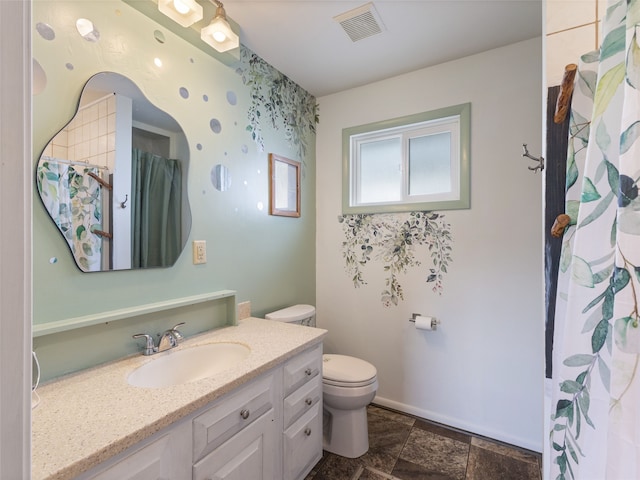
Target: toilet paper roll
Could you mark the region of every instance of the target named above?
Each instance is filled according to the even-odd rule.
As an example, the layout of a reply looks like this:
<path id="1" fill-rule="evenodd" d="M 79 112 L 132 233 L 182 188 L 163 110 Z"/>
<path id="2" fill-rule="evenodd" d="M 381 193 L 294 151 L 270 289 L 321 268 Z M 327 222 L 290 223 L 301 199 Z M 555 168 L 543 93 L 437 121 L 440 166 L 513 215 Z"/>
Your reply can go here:
<path id="1" fill-rule="evenodd" d="M 437 321 L 434 317 L 426 316 L 415 316 L 415 325 L 416 329 L 425 330 L 436 330 L 437 326 Z"/>

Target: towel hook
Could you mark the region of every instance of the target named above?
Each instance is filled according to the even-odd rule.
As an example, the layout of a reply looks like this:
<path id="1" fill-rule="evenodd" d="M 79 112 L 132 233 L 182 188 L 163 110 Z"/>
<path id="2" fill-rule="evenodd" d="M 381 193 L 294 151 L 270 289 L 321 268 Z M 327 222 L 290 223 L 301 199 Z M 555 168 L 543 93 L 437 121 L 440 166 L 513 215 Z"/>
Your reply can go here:
<path id="1" fill-rule="evenodd" d="M 124 209 L 126 208 L 126 204 L 128 200 L 128 194 L 125 194 L 125 199 L 124 201 L 120 203 L 122 209 Z"/>
<path id="2" fill-rule="evenodd" d="M 538 171 L 538 170 L 543 171 L 544 169 L 544 158 L 541 156 L 537 158 L 537 157 L 532 156 L 529 152 L 527 148 L 527 144 L 523 144 L 523 152 L 522 157 L 526 157 L 538 162 L 538 165 L 534 167 L 529 166 L 528 169 L 534 171 L 534 173 Z"/>

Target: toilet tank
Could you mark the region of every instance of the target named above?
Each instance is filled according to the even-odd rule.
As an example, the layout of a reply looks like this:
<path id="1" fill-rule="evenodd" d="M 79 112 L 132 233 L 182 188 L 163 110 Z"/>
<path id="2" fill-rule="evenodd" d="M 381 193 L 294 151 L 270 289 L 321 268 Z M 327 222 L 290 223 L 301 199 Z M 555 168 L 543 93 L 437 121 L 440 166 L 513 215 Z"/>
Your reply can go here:
<path id="1" fill-rule="evenodd" d="M 314 327 L 316 326 L 315 317 L 315 307 L 311 305 L 301 304 L 297 305 L 294 305 L 265 315 L 265 319 L 278 321 Z"/>

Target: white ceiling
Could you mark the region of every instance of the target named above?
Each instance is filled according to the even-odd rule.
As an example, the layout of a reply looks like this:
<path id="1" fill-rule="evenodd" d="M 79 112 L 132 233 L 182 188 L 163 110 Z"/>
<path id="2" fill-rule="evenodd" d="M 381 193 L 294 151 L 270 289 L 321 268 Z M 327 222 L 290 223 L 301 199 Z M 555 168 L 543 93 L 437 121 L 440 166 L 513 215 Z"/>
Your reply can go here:
<path id="1" fill-rule="evenodd" d="M 240 25 L 240 42 L 315 96 L 319 97 L 419 69 L 542 35 L 542 0 L 372 0 L 374 6 L 384 26 L 383 33 L 353 42 L 333 17 L 365 4 L 367 0 L 345 1 L 321 0 L 223 0 L 227 15 Z"/>

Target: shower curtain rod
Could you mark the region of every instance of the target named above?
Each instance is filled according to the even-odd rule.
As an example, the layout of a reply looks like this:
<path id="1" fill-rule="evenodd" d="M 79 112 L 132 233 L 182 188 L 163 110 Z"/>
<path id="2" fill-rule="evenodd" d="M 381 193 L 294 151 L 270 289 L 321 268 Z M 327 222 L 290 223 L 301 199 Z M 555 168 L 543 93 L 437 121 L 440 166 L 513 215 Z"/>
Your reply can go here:
<path id="1" fill-rule="evenodd" d="M 80 161 L 74 161 L 48 156 L 43 155 L 41 158 L 48 161 L 53 161 L 66 164 L 73 165 L 80 165 L 88 167 L 96 168 L 100 169 L 109 170 L 109 166 L 102 166 Z"/>

